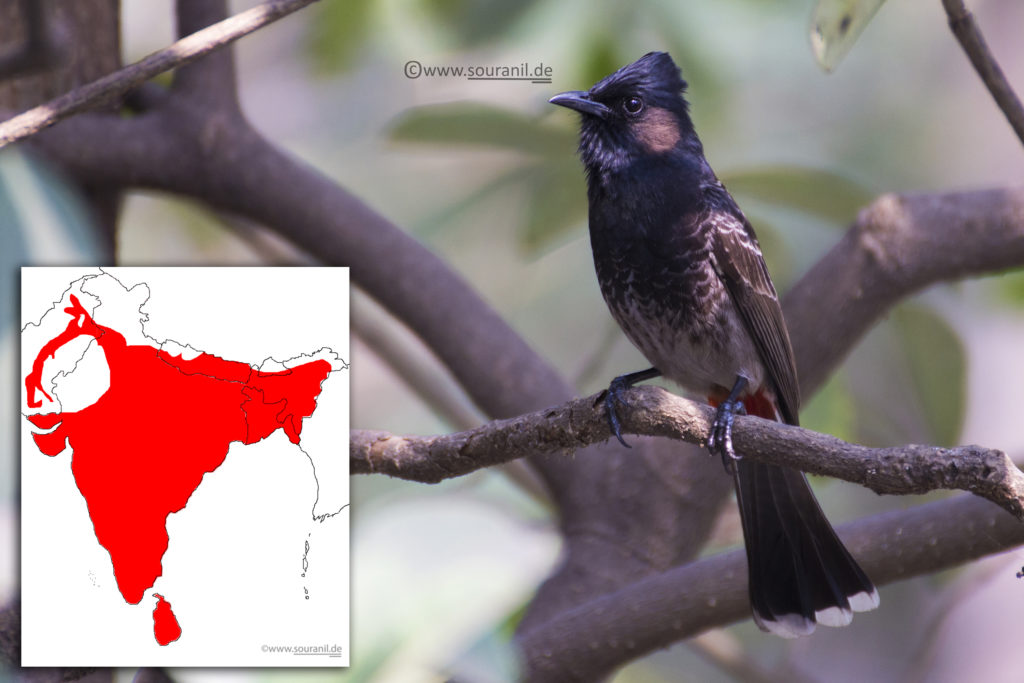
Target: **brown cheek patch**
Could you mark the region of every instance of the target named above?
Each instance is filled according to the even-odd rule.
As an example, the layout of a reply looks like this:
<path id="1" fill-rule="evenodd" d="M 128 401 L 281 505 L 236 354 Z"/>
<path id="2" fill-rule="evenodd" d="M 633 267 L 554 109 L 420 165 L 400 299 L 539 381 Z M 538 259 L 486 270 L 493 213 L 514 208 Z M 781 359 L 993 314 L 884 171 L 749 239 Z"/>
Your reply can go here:
<path id="1" fill-rule="evenodd" d="M 677 122 L 673 114 L 667 110 L 659 107 L 650 107 L 643 118 L 634 124 L 634 129 L 637 140 L 651 153 L 664 153 L 675 147 L 681 136 Z"/>

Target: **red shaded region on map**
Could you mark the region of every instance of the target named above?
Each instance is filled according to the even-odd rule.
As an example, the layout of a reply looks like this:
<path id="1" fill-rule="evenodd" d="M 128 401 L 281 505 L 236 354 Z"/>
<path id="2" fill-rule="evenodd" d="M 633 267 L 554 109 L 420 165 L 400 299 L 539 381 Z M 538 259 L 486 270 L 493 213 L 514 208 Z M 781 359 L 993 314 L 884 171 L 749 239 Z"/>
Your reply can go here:
<path id="1" fill-rule="evenodd" d="M 153 613 L 154 625 L 154 635 L 159 645 L 165 646 L 179 638 L 182 631 L 172 610 L 170 603 L 166 601 L 162 595 L 158 594 L 153 595 L 158 599 L 158 603 Z"/>
<path id="2" fill-rule="evenodd" d="M 146 345 L 128 345 L 121 333 L 95 323 L 73 294 L 70 308 L 63 309 L 73 317 L 65 330 L 42 348 L 26 381 L 29 406 L 40 407 L 36 392 L 53 401 L 40 385 L 43 365 L 61 346 L 82 335 L 93 336 L 104 353 L 109 370 L 109 388 L 94 404 L 76 412 L 38 414 L 27 417 L 37 428 L 54 430 L 32 435 L 43 454 L 54 456 L 72 446 L 72 474 L 86 502 L 99 543 L 110 553 L 119 590 L 128 603 L 137 605 L 162 572 L 161 559 L 168 546 L 166 516 L 182 509 L 203 478 L 222 464 L 232 442 L 255 443 L 281 428 L 293 443 L 298 443 L 303 419 L 313 414 L 322 384 L 332 369 L 329 362 L 320 359 L 280 372 L 262 373 L 245 364 L 203 353 L 189 361 Z"/>

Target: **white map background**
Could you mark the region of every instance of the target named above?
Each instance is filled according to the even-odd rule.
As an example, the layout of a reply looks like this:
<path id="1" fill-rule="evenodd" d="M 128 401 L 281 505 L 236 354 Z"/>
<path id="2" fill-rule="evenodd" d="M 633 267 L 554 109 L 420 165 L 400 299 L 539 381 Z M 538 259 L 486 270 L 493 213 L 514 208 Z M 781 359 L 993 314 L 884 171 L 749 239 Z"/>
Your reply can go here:
<path id="1" fill-rule="evenodd" d="M 98 543 L 84 502 L 71 474 L 71 448 L 52 458 L 41 453 L 32 440 L 29 421 L 22 419 L 22 578 L 23 664 L 30 666 L 347 666 L 349 642 L 348 369 L 329 373 L 312 417 L 304 419 L 300 445 L 291 444 L 281 430 L 251 446 L 233 443 L 222 466 L 206 475 L 183 510 L 168 517 L 169 548 L 163 558 L 163 574 L 138 605 L 127 605 L 117 588 L 109 555 Z M 143 331 L 152 344 L 172 340 L 224 358 L 260 366 L 265 359 L 287 360 L 326 347 L 348 361 L 348 269 L 339 268 L 22 268 L 22 383 L 42 343 L 55 336 L 33 326 L 52 308 L 61 331 L 70 319 L 63 311 L 71 285 L 98 323 L 125 333 L 130 343 L 141 343 Z M 154 592 L 165 596 L 182 628 L 182 637 L 168 646 L 158 646 L 153 634 Z M 342 658 L 271 652 L 269 647 L 341 645 Z M 79 365 L 87 383 L 105 382 L 101 357 Z M 71 383 L 72 375 L 57 390 L 65 401 L 89 394 Z M 43 385 L 46 390 L 62 359 L 60 354 L 44 368 Z M 102 292 L 103 304 L 94 310 L 89 290 Z M 84 346 L 66 346 L 67 353 L 80 356 Z M 143 301 L 144 327 L 139 329 L 138 307 Z M 22 413 L 29 411 L 22 386 Z"/>

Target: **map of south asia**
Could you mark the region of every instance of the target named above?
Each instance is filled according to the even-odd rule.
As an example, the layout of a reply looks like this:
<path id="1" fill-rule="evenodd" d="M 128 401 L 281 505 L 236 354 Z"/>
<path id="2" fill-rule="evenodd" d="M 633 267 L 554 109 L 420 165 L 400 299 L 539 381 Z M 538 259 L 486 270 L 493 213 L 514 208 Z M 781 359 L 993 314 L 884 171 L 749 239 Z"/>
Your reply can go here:
<path id="1" fill-rule="evenodd" d="M 33 440 L 43 454 L 54 457 L 70 447 L 73 479 L 85 500 L 98 543 L 109 552 L 117 587 L 127 604 L 139 604 L 163 572 L 162 559 L 169 546 L 167 516 L 183 509 L 206 475 L 223 465 L 231 443 L 254 444 L 281 430 L 292 444 L 300 444 L 304 419 L 313 415 L 323 385 L 331 373 L 349 367 L 328 348 L 288 361 L 266 361 L 276 370 L 265 371 L 169 341 L 154 345 L 132 344 L 117 330 L 97 324 L 78 296 L 65 297 L 66 328 L 43 345 L 24 380 L 29 408 L 43 411 L 25 415 L 34 427 Z M 83 340 L 87 343 L 71 367 L 72 373 L 93 344 L 102 351 L 109 373 L 109 385 L 94 403 L 75 411 L 62 411 L 54 382 L 43 383 L 55 373 L 43 370 L 62 348 Z M 183 636 L 171 604 L 173 596 L 153 593 L 158 602 L 153 612 L 154 637 L 164 647 Z"/>

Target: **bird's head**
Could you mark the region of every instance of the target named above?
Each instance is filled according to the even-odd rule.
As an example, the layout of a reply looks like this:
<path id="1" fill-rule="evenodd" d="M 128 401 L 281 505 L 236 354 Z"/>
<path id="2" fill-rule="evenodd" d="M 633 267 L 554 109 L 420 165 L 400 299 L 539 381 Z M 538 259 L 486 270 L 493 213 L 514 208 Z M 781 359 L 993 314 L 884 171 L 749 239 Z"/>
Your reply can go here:
<path id="1" fill-rule="evenodd" d="M 551 103 L 578 111 L 582 117 L 580 143 L 580 155 L 588 171 L 608 171 L 626 166 L 636 159 L 669 153 L 681 144 L 695 140 L 686 102 L 682 94 L 686 86 L 679 69 L 667 52 L 651 52 L 603 79 L 586 91 L 572 91 L 561 93 L 550 99 Z"/>

